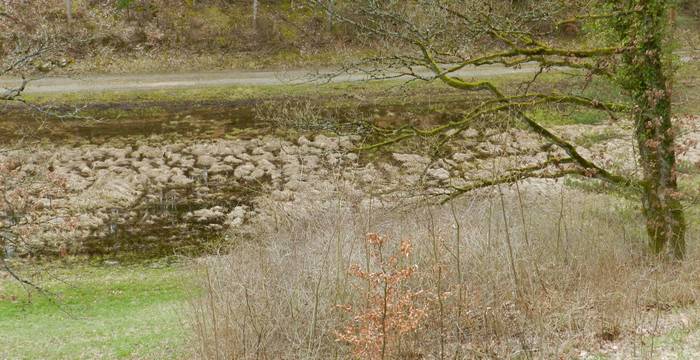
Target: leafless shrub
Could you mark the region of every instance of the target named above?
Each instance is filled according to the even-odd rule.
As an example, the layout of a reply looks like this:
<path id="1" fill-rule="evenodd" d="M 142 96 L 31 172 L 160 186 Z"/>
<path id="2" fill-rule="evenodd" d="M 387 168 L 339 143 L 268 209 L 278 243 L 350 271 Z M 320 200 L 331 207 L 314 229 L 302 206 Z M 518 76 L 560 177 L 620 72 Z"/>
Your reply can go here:
<path id="1" fill-rule="evenodd" d="M 365 270 L 358 264 L 351 265 L 349 272 L 360 283 L 355 285 L 356 291 L 365 294 L 358 307 L 351 304 L 341 304 L 337 306 L 353 316 L 345 327 L 336 333 L 337 340 L 351 345 L 353 357 L 367 359 L 384 359 L 399 345 L 404 336 L 415 331 L 426 317 L 426 307 L 417 303 L 418 299 L 425 295 L 422 290 L 416 291 L 402 285 L 414 276 L 417 269 L 416 265 L 404 264 L 403 260 L 409 257 L 412 251 L 412 243 L 407 240 L 402 240 L 399 247 L 388 253 L 390 247 L 386 239 L 376 234 L 367 234 L 367 248 L 371 261 Z"/>
<path id="2" fill-rule="evenodd" d="M 4 30 L 0 35 L 0 55 L 12 50 L 6 48 L 13 39 L 33 40 L 41 30 L 65 41 L 64 48 L 70 56 L 79 60 L 89 60 L 96 55 L 108 63 L 114 55 L 130 54 L 146 58 L 163 51 L 167 56 L 213 54 L 227 53 L 233 57 L 248 52 L 259 54 L 264 57 L 284 51 L 314 52 L 331 43 L 342 43 L 344 39 L 352 38 L 352 34 L 332 33 L 326 30 L 324 20 L 326 15 L 307 6 L 288 6 L 277 2 L 261 4 L 254 23 L 252 2 L 206 1 L 187 2 L 179 0 L 122 1 L 108 0 L 74 2 L 72 20 L 68 22 L 63 1 L 43 0 L 0 0 L 0 29 Z M 333 41 L 335 36 L 339 36 L 338 41 Z"/>
<path id="3" fill-rule="evenodd" d="M 602 350 L 609 342 L 624 339 L 641 347 L 642 337 L 658 331 L 658 315 L 695 303 L 700 287 L 696 247 L 692 248 L 685 263 L 661 262 L 645 254 L 645 231 L 636 208 L 624 200 L 568 190 L 552 182 L 520 184 L 518 188 L 503 188 L 503 204 L 487 190 L 446 206 L 427 206 L 386 207 L 380 199 L 367 199 L 342 188 L 352 188 L 351 184 L 337 187 L 320 200 L 313 195 L 289 204 L 263 202 L 262 211 L 270 214 L 255 225 L 255 239 L 241 242 L 227 255 L 204 259 L 205 279 L 202 294 L 191 304 L 189 319 L 194 331 L 192 345 L 200 358 L 331 358 L 358 355 L 357 349 L 337 342 L 337 335 L 347 329 L 348 312 L 338 311 L 338 304 L 361 304 L 357 309 L 372 309 L 367 288 L 357 288 L 348 272 L 352 264 L 360 264 L 364 272 L 374 261 L 364 234 L 375 231 L 393 239 L 410 239 L 413 246 L 405 264 L 415 264 L 418 270 L 395 285 L 403 292 L 441 294 L 425 304 L 426 317 L 396 342 L 396 349 L 384 358 L 506 358 L 510 357 L 547 358 L 578 356 L 581 351 Z M 506 229 L 512 245 L 513 259 L 508 256 Z M 382 358 L 376 351 L 368 356 Z M 529 206 L 518 206 L 519 199 Z"/>
<path id="4" fill-rule="evenodd" d="M 48 216 L 42 216 L 41 210 L 50 208 L 64 197 L 67 190 L 66 179 L 62 176 L 42 167 L 34 166 L 27 166 L 23 168 L 22 164 L 26 161 L 26 156 L 21 156 L 13 153 L 7 154 L 0 153 L 0 247 L 0 257 L 9 258 L 18 255 L 36 255 L 46 253 L 50 253 L 63 256 L 67 250 L 63 240 L 63 235 L 73 230 L 73 218 L 67 215 L 59 218 L 52 218 Z M 51 229 L 60 235 L 53 236 L 51 242 L 46 240 L 41 243 L 29 241 L 38 234 L 46 231 Z"/>

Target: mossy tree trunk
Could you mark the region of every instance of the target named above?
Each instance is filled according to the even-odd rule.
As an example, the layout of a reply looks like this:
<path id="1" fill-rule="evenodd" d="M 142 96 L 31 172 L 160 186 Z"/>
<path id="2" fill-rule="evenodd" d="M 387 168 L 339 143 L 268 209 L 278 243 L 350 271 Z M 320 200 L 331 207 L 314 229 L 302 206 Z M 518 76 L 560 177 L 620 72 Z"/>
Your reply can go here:
<path id="1" fill-rule="evenodd" d="M 679 196 L 676 171 L 675 138 L 671 120 L 670 110 L 671 106 L 667 94 L 660 100 L 637 99 L 640 107 L 636 116 L 636 135 L 640 153 L 640 161 L 643 169 L 642 196 L 642 201 L 647 230 L 650 240 L 650 245 L 655 254 L 661 253 L 667 244 L 671 245 L 674 256 L 678 258 L 683 258 L 685 251 L 685 240 L 686 226 L 683 209 Z M 662 87 L 657 90 L 664 91 Z"/>
<path id="2" fill-rule="evenodd" d="M 621 24 L 628 46 L 623 58 L 624 70 L 622 74 L 623 86 L 629 90 L 636 106 L 634 112 L 635 132 L 643 174 L 642 185 L 642 202 L 647 231 L 650 239 L 650 246 L 654 253 L 659 254 L 669 245 L 675 258 L 683 258 L 685 254 L 685 244 L 686 224 L 677 181 L 676 137 L 672 121 L 672 68 L 667 60 L 670 54 L 667 43 L 672 21 L 671 10 L 672 6 L 671 1 L 661 0 L 637 0 L 634 8 L 640 10 L 631 20 Z"/>
<path id="3" fill-rule="evenodd" d="M 444 136 L 438 146 L 444 145 L 475 121 L 490 121 L 490 115 L 506 113 L 522 121 L 529 129 L 562 150 L 567 155 L 532 166 L 510 169 L 502 176 L 461 186 L 451 186 L 449 200 L 479 188 L 509 183 L 530 177 L 557 178 L 574 174 L 597 179 L 617 187 L 639 189 L 652 252 L 659 254 L 669 249 L 679 259 L 685 256 L 686 224 L 677 181 L 676 137 L 672 119 L 672 83 L 674 70 L 671 63 L 675 0 L 607 0 L 554 2 L 548 1 L 518 1 L 522 8 L 512 12 L 515 1 L 495 9 L 479 1 L 445 2 L 420 1 L 388 2 L 368 0 L 361 2 L 361 17 L 356 18 L 353 13 L 343 19 L 365 33 L 416 48 L 422 56 L 398 54 L 369 59 L 369 65 L 405 68 L 406 74 L 421 80 L 439 79 L 447 85 L 468 92 L 485 94 L 487 99 L 465 113 L 462 119 L 426 129 L 407 126 L 384 132 L 386 140 L 360 148 L 369 151 L 397 143 L 406 139 Z M 633 136 L 639 148 L 642 178 L 625 176 L 600 166 L 580 153 L 575 145 L 558 136 L 527 114 L 531 110 L 555 104 L 564 104 L 622 115 L 637 122 Z M 612 80 L 625 90 L 623 104 L 593 94 L 592 98 L 571 92 L 533 90 L 530 85 L 537 82 L 538 76 L 553 67 L 570 69 L 581 73 L 586 85 L 596 78 Z M 488 79 L 470 81 L 456 73 L 468 66 L 476 67 L 497 64 L 512 68 L 530 62 L 538 64 L 539 70 L 524 89 L 507 89 Z M 573 27 L 590 36 L 590 42 L 579 39 L 570 44 L 553 42 L 550 37 L 553 31 Z M 419 66 L 431 69 L 434 77 L 427 77 L 414 73 Z M 471 44 L 479 53 L 462 52 L 463 44 Z M 428 20 L 417 22 L 414 17 L 415 12 L 424 13 Z M 553 23 L 552 29 L 542 31 L 541 26 Z M 364 69 L 371 73 L 377 69 Z"/>

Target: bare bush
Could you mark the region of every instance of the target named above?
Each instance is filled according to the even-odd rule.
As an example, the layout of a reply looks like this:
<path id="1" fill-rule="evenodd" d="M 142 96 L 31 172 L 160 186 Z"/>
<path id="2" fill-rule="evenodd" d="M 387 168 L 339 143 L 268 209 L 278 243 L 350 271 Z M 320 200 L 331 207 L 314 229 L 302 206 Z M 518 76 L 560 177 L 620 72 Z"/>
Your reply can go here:
<path id="1" fill-rule="evenodd" d="M 252 1 L 212 1 L 150 0 L 146 1 L 112 0 L 74 2 L 71 21 L 67 19 L 66 6 L 63 1 L 43 0 L 0 0 L 0 56 L 13 52 L 13 43 L 20 39 L 24 42 L 38 41 L 45 33 L 64 42 L 62 57 L 75 59 L 77 63 L 75 69 L 124 71 L 120 67 L 130 68 L 139 64 L 154 66 L 151 62 L 161 62 L 160 67 L 181 65 L 189 59 L 189 66 L 203 65 L 191 58 L 197 58 L 212 67 L 223 62 L 247 66 L 255 66 L 226 58 L 244 57 L 248 62 L 270 61 L 269 57 L 282 56 L 285 64 L 296 55 L 302 56 L 327 49 L 339 49 L 352 39 L 352 34 L 344 34 L 338 29 L 332 32 L 326 30 L 324 13 L 299 3 L 295 5 L 276 2 L 262 2 L 253 23 Z M 118 58 L 130 56 L 131 65 Z M 55 66 L 46 61 L 47 66 Z M 50 59 L 59 62 L 63 59 Z"/>
<path id="2" fill-rule="evenodd" d="M 41 212 L 53 207 L 54 202 L 58 203 L 64 199 L 68 187 L 65 178 L 52 170 L 36 166 L 21 167 L 27 160 L 27 156 L 23 156 L 12 153 L 5 154 L 0 151 L 0 265 L 4 265 L 3 259 L 12 257 L 16 255 L 28 256 L 45 254 L 66 255 L 67 249 L 66 240 L 71 238 L 69 234 L 74 228 L 74 218 L 66 213 L 64 217 L 52 217 Z M 46 234 L 52 232 L 57 235 L 44 237 L 43 242 L 36 242 L 30 241 L 38 234 Z"/>
<path id="3" fill-rule="evenodd" d="M 403 239 L 398 246 L 392 246 L 388 240 L 377 234 L 372 233 L 367 235 L 367 251 L 371 261 L 364 267 L 357 264 L 351 265 L 349 272 L 358 281 L 354 286 L 355 290 L 366 295 L 358 299 L 360 304 L 342 304 L 337 306 L 352 316 L 345 328 L 336 333 L 336 340 L 350 344 L 354 357 L 369 359 L 382 359 L 395 352 L 400 356 L 405 354 L 391 350 L 399 346 L 403 337 L 415 331 L 426 317 L 426 305 L 419 304 L 418 300 L 426 295 L 422 290 L 415 291 L 404 285 L 416 274 L 417 266 L 405 263 L 412 251 L 412 243 Z"/>
<path id="4" fill-rule="evenodd" d="M 371 284 L 360 288 L 349 271 L 352 264 L 360 264 L 364 272 L 375 263 L 364 235 L 370 232 L 385 234 L 387 238 L 410 240 L 413 247 L 404 264 L 417 265 L 416 272 L 400 281 L 402 291 L 440 295 L 425 303 L 426 318 L 399 338 L 395 352 L 387 353 L 385 358 L 491 358 L 526 357 L 547 358 L 579 356 L 582 351 L 597 351 L 622 338 L 637 344 L 629 351 L 651 351 L 641 345 L 642 337 L 660 331 L 659 314 L 695 303 L 700 288 L 696 249 L 691 247 L 688 260 L 682 264 L 652 260 L 645 253 L 645 230 L 637 208 L 625 200 L 568 189 L 555 182 L 541 182 L 494 190 L 487 190 L 444 206 L 390 206 L 377 198 L 364 200 L 350 184 L 339 184 L 322 199 L 311 195 L 292 203 L 264 202 L 260 208 L 263 215 L 246 241 L 241 239 L 229 255 L 204 259 L 205 278 L 203 294 L 191 303 L 189 320 L 194 329 L 193 344 L 199 358 L 322 358 L 351 357 L 355 349 L 336 338 L 348 325 L 348 313 L 337 308 L 344 304 L 370 305 Z"/>

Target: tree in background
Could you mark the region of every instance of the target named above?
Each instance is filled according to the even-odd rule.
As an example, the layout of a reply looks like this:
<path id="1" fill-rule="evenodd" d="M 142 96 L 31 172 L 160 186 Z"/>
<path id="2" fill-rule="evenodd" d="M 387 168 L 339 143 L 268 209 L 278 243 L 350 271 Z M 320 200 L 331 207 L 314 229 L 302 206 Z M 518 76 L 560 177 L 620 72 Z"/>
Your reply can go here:
<path id="1" fill-rule="evenodd" d="M 363 64 L 380 74 L 387 69 L 401 69 L 402 73 L 424 81 L 438 80 L 451 87 L 485 97 L 460 119 L 430 128 L 408 126 L 384 131 L 385 140 L 366 149 L 374 149 L 414 138 L 437 138 L 440 146 L 448 146 L 460 132 L 480 121 L 485 123 L 503 116 L 516 120 L 560 150 L 564 155 L 533 166 L 510 170 L 497 178 L 451 187 L 450 198 L 478 188 L 514 182 L 531 177 L 559 177 L 575 175 L 598 180 L 618 189 L 636 192 L 641 198 L 651 250 L 658 255 L 670 246 L 670 252 L 679 259 L 684 257 L 686 224 L 677 181 L 676 132 L 672 118 L 672 86 L 674 70 L 672 56 L 674 0 L 600 0 L 504 1 L 449 0 L 379 1 L 365 0 L 337 15 L 339 19 L 354 26 L 360 34 L 389 43 L 385 54 L 394 49 L 391 54 L 369 59 Z M 532 109 L 553 105 L 563 105 L 606 113 L 613 119 L 626 118 L 634 121 L 634 131 L 641 173 L 620 174 L 586 157 L 572 144 L 545 127 L 528 113 Z M 516 68 L 535 64 L 537 70 L 531 79 L 517 89 L 501 85 L 495 80 L 468 81 L 456 75 L 465 68 L 495 65 Z M 579 86 L 557 91 L 540 85 L 542 74 L 551 68 L 577 75 Z M 613 98 L 578 91 L 595 81 L 603 81 L 621 94 Z M 429 69 L 432 74 L 425 77 L 422 69 Z M 317 1 L 318 6 L 328 6 L 322 1 Z"/>
<path id="2" fill-rule="evenodd" d="M 56 60 L 59 41 L 50 27 L 37 25 L 47 20 L 42 18 L 29 18 L 22 12 L 23 8 L 8 7 L 0 1 L 0 31 L 4 36 L 0 38 L 0 77 L 11 75 L 22 79 L 16 86 L 8 88 L 0 88 L 0 100 L 7 101 L 21 101 L 20 96 L 29 81 L 28 77 L 51 70 L 52 67 L 59 66 L 64 61 Z"/>
<path id="3" fill-rule="evenodd" d="M 66 14 L 68 20 L 71 21 L 72 21 L 72 10 L 73 12 L 72 6 L 73 8 L 72 0 L 65 0 Z"/>

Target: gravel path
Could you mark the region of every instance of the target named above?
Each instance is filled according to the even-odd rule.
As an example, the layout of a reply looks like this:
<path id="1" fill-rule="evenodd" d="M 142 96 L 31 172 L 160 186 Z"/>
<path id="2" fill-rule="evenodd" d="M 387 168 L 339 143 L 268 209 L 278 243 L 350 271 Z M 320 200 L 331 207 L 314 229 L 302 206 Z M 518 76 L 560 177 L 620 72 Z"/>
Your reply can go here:
<path id="1" fill-rule="evenodd" d="M 52 93 L 109 91 L 122 90 L 158 90 L 176 88 L 196 88 L 241 85 L 275 85 L 309 83 L 364 81 L 372 78 L 365 73 L 360 72 L 350 73 L 345 73 L 335 76 L 332 70 L 324 69 L 315 70 L 266 71 L 253 72 L 237 71 L 148 74 L 100 75 L 91 75 L 71 77 L 65 76 L 46 77 L 34 80 L 28 84 L 25 93 Z M 454 73 L 455 77 L 472 78 L 516 74 L 524 74 L 537 72 L 539 68 L 533 63 L 526 63 L 517 68 L 508 68 L 501 65 L 497 65 L 474 67 L 466 67 Z M 697 61 L 700 57 L 700 52 L 677 52 L 683 62 Z M 20 78 L 6 78 L 0 80 L 0 87 L 13 87 L 20 83 Z M 385 72 L 382 77 L 396 79 L 409 79 L 409 76 L 402 76 L 395 72 Z M 427 69 L 415 71 L 418 75 L 427 77 L 432 76 L 432 72 Z"/>
<path id="2" fill-rule="evenodd" d="M 195 88 L 240 85 L 276 85 L 310 83 L 364 81 L 372 78 L 365 73 L 346 73 L 335 76 L 328 70 L 294 70 L 277 72 L 243 72 L 237 71 L 158 74 L 95 75 L 75 77 L 47 77 L 31 81 L 27 86 L 25 93 L 52 93 L 109 91 L 120 90 L 157 90 L 177 88 Z M 533 64 L 526 64 L 517 69 L 494 66 L 476 68 L 472 67 L 463 69 L 454 74 L 458 77 L 481 77 L 536 72 L 538 68 Z M 19 79 L 7 78 L 0 80 L 0 87 L 13 87 L 20 83 Z M 400 74 L 387 72 L 382 76 L 397 79 Z M 429 76 L 433 74 L 426 69 L 417 73 L 422 76 Z M 408 75 L 402 78 L 409 79 Z"/>

